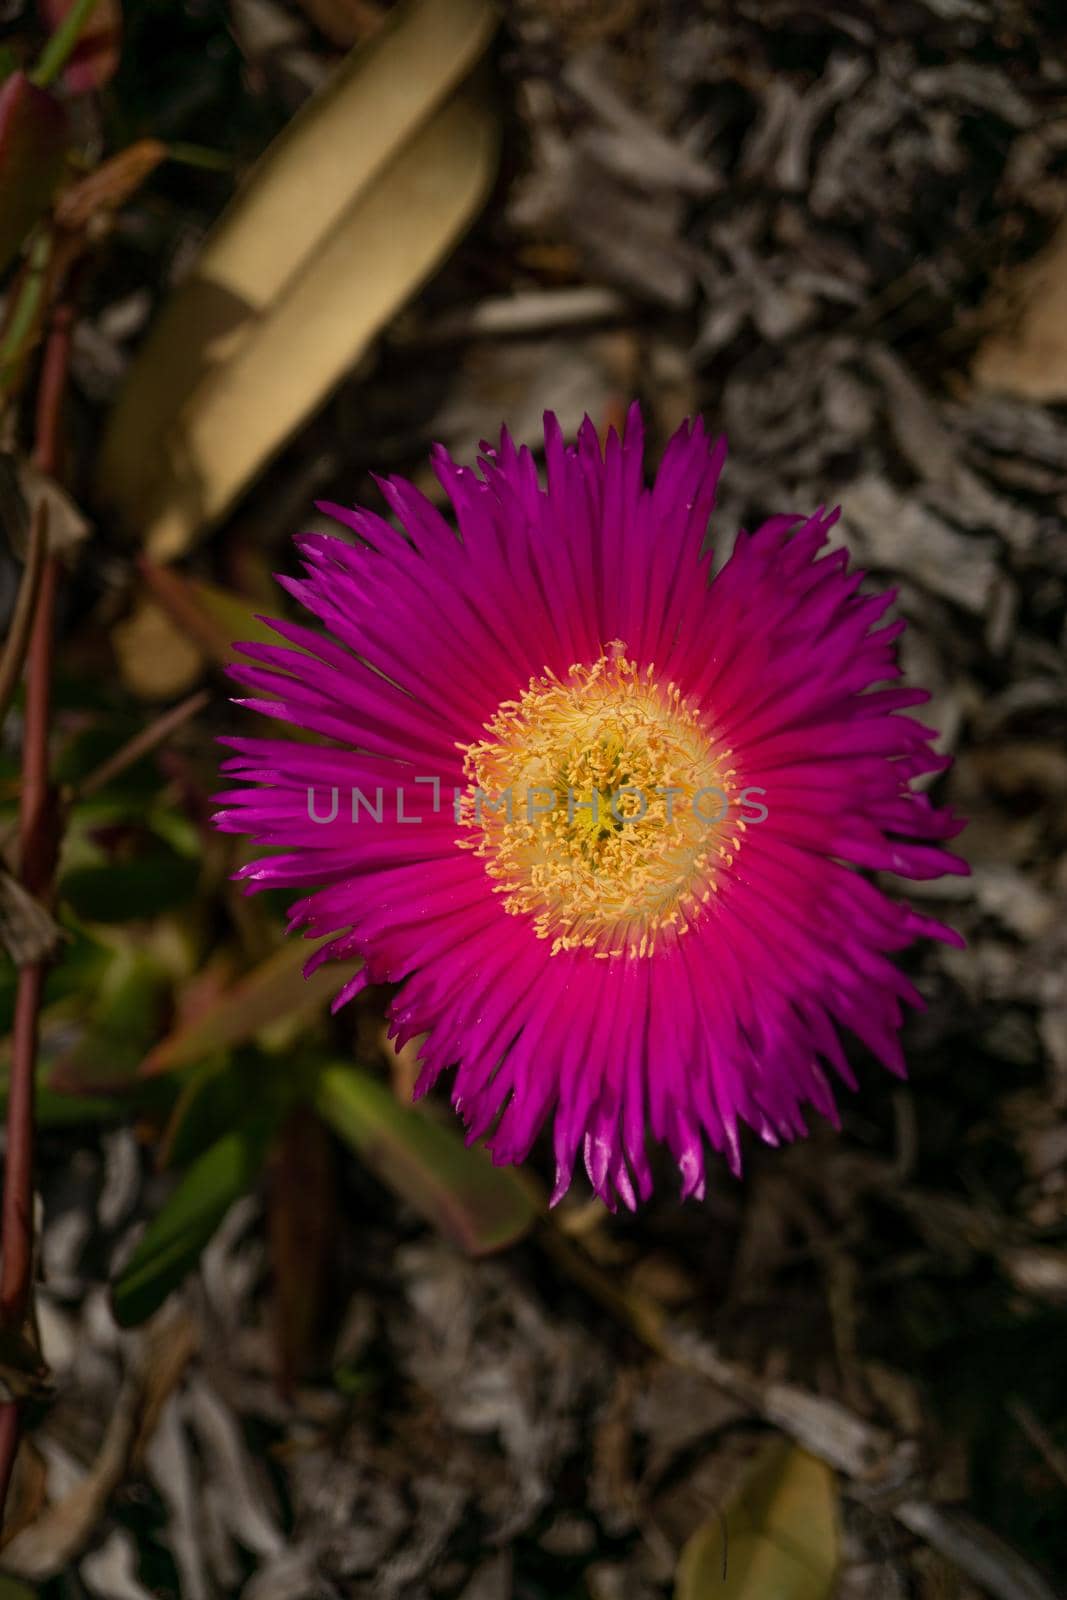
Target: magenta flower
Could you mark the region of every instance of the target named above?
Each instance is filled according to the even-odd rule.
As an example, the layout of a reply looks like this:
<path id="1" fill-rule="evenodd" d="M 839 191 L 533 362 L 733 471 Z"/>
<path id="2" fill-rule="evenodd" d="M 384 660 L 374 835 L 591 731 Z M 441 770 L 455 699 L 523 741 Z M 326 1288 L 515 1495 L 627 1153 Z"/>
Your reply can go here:
<path id="1" fill-rule="evenodd" d="M 857 868 L 924 880 L 968 868 L 939 846 L 963 825 L 911 784 L 949 763 L 932 752 L 933 731 L 900 712 L 929 698 L 923 690 L 893 687 L 900 622 L 876 627 L 894 597 L 865 595 L 843 549 L 819 555 L 838 513 L 778 517 L 738 537 L 731 557 L 711 583 L 702 546 L 725 450 L 696 422 L 673 437 L 651 489 L 644 487 L 642 426 L 637 406 L 603 450 L 588 420 L 571 448 L 546 417 L 546 482 L 505 432 L 474 473 L 435 449 L 432 466 L 452 505 L 456 527 L 404 479 L 380 485 L 400 529 L 372 512 L 325 507 L 355 538 L 308 534 L 297 540 L 308 576 L 280 581 L 327 629 L 272 622 L 286 645 L 238 645 L 252 663 L 231 670 L 257 697 L 240 702 L 331 742 L 232 737 L 226 769 L 244 785 L 223 795 L 218 824 L 277 852 L 240 869 L 250 889 L 299 888 L 290 926 L 331 940 L 311 958 L 363 964 L 338 993 L 338 1007 L 369 982 L 399 984 L 389 1012 L 397 1045 L 424 1034 L 419 1094 L 454 1067 L 453 1100 L 473 1139 L 485 1136 L 497 1162 L 521 1162 L 548 1116 L 554 1116 L 557 1200 L 567 1189 L 579 1147 L 596 1194 L 632 1206 L 652 1190 L 646 1133 L 667 1144 L 682 1173 L 682 1196 L 704 1194 L 706 1141 L 740 1172 L 739 1124 L 773 1144 L 805 1134 L 804 1106 L 837 1120 L 829 1072 L 855 1087 L 838 1032 L 848 1030 L 900 1076 L 902 1004 L 923 1002 L 889 958 L 920 935 L 962 944 L 956 933 L 885 894 Z"/>

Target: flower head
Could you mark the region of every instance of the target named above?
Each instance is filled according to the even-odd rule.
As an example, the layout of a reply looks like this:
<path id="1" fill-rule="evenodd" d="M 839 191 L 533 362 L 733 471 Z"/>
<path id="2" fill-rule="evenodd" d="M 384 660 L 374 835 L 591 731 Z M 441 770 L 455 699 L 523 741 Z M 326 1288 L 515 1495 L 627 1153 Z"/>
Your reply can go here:
<path id="1" fill-rule="evenodd" d="M 708 1143 L 740 1171 L 740 1123 L 771 1144 L 804 1134 L 806 1105 L 836 1120 L 830 1073 L 855 1086 L 839 1035 L 850 1031 L 900 1075 L 902 1003 L 922 1000 L 889 958 L 920 935 L 961 943 L 954 932 L 882 892 L 858 868 L 922 879 L 967 869 L 940 846 L 963 825 L 912 785 L 949 764 L 931 750 L 934 732 L 903 713 L 929 696 L 894 684 L 901 622 L 879 625 L 894 596 L 864 594 L 842 548 L 821 554 L 837 512 L 775 517 L 738 540 L 712 581 L 702 548 L 725 450 L 695 421 L 672 438 L 651 488 L 644 487 L 640 413 L 602 448 L 589 421 L 567 447 L 553 416 L 546 417 L 544 486 L 531 456 L 504 433 L 474 473 L 436 448 L 432 465 L 454 511 L 455 527 L 407 481 L 381 483 L 396 525 L 369 511 L 325 507 L 351 534 L 300 537 L 306 577 L 281 581 L 326 630 L 275 621 L 282 645 L 246 644 L 232 675 L 255 694 L 243 704 L 329 741 L 232 737 L 226 768 L 242 785 L 224 795 L 217 824 L 275 852 L 239 870 L 250 888 L 299 888 L 290 926 L 329 940 L 311 959 L 364 963 L 339 991 L 338 1006 L 371 981 L 398 984 L 389 1012 L 397 1045 L 424 1034 L 419 1094 L 452 1067 L 454 1106 L 501 1163 L 523 1160 L 544 1121 L 553 1115 L 558 1197 L 567 1189 L 580 1148 L 595 1192 L 631 1206 L 652 1189 L 645 1133 L 667 1144 L 681 1170 L 683 1195 L 703 1194 Z"/>

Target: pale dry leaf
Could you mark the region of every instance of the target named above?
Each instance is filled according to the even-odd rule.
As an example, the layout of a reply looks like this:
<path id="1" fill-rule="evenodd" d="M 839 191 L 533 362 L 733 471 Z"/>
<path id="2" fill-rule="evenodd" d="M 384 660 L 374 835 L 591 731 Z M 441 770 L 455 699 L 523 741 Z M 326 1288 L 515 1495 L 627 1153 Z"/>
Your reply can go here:
<path id="1" fill-rule="evenodd" d="M 198 1475 L 192 1449 L 184 1428 L 180 1394 L 173 1392 L 164 1405 L 145 1454 L 145 1464 L 149 1475 L 157 1487 L 167 1513 L 167 1536 L 178 1573 L 183 1600 L 209 1600 L 210 1590 L 206 1572 L 201 1527 L 201 1511 L 197 1480 Z"/>
<path id="2" fill-rule="evenodd" d="M 267 1479 L 250 1455 L 232 1414 L 214 1390 L 201 1378 L 194 1378 L 187 1391 L 188 1415 L 198 1442 L 200 1459 L 207 1464 L 207 1484 L 219 1492 L 218 1509 L 227 1526 L 242 1546 L 262 1558 L 276 1558 L 283 1553 L 285 1540 L 277 1524 L 275 1508 L 271 1504 Z"/>
<path id="3" fill-rule="evenodd" d="M 109 1498 L 126 1473 L 137 1425 L 139 1396 L 135 1385 L 129 1384 L 120 1396 L 114 1408 L 97 1457 L 88 1471 L 68 1494 L 48 1507 L 32 1524 L 19 1533 L 4 1550 L 4 1566 L 18 1575 L 40 1581 L 57 1574 L 75 1558 L 99 1529 Z"/>
<path id="4" fill-rule="evenodd" d="M 187 1367 L 201 1342 L 199 1325 L 183 1310 L 162 1309 L 152 1320 L 147 1329 L 142 1376 L 144 1395 L 134 1453 L 135 1460 L 142 1456 L 148 1448 L 164 1409 L 180 1383 Z"/>
<path id="5" fill-rule="evenodd" d="M 25 889 L 7 870 L 0 866 L 0 941 L 15 964 L 19 966 L 48 959 L 55 953 L 65 936 L 46 908 Z"/>
<path id="6" fill-rule="evenodd" d="M 262 1563 L 241 1591 L 241 1600 L 315 1600 L 336 1593 L 332 1588 L 327 1590 L 319 1573 L 315 1549 L 308 1545 L 290 1545 L 277 1556 Z"/>
<path id="7" fill-rule="evenodd" d="M 9 1501 L 6 1507 L 0 1539 L 1 1550 L 34 1522 L 44 1507 L 47 1496 L 47 1464 L 30 1437 L 21 1444 L 15 1459 Z"/>
<path id="8" fill-rule="evenodd" d="M 51 552 L 60 554 L 70 552 L 86 539 L 92 526 L 79 507 L 54 479 L 27 459 L 19 461 L 18 470 L 19 487 L 30 513 L 40 501 L 46 506 L 48 517 L 48 545 Z"/>
<path id="9" fill-rule="evenodd" d="M 79 1576 L 92 1593 L 102 1600 L 155 1600 L 154 1593 L 143 1586 L 138 1580 L 138 1549 L 131 1535 L 123 1530 L 115 1529 L 100 1546 L 83 1559 L 79 1565 Z"/>
<path id="10" fill-rule="evenodd" d="M 978 389 L 1043 402 L 1067 400 L 1067 224 L 1063 224 L 1043 251 L 1034 259 L 1018 269 L 986 310 L 994 327 L 978 348 L 970 373 Z"/>
<path id="11" fill-rule="evenodd" d="M 869 472 L 854 480 L 841 495 L 842 524 L 834 536 L 836 542 L 858 542 L 863 556 L 879 569 L 903 571 L 930 593 L 940 595 L 973 613 L 984 614 L 993 597 L 997 577 L 996 550 L 990 538 L 960 533 L 915 496 L 901 493 L 885 477 Z"/>
<path id="12" fill-rule="evenodd" d="M 166 560 L 184 550 L 201 528 L 222 516 L 254 474 L 341 380 L 368 344 L 450 250 L 483 201 L 496 168 L 498 125 L 485 83 L 457 91 L 483 53 L 497 23 L 489 0 L 409 0 L 371 42 L 352 54 L 323 93 L 313 99 L 274 142 L 206 243 L 193 273 L 162 313 L 120 396 L 102 454 L 101 491 L 131 531 L 143 533 L 153 556 Z"/>
<path id="13" fill-rule="evenodd" d="M 300 277 L 260 320 L 256 334 L 198 390 L 169 438 L 158 488 L 145 515 L 146 546 L 153 559 L 168 561 L 182 553 L 197 529 L 221 518 L 245 486 L 319 402 L 338 385 L 372 339 L 449 250 L 483 202 L 496 166 L 497 125 L 483 94 L 472 88 L 456 97 L 406 146 L 376 184 L 361 195 Z"/>
<path id="14" fill-rule="evenodd" d="M 201 651 L 154 600 L 142 599 L 130 615 L 112 629 L 111 638 L 123 683 L 140 699 L 151 701 L 175 698 L 187 691 L 202 675 L 205 659 Z"/>

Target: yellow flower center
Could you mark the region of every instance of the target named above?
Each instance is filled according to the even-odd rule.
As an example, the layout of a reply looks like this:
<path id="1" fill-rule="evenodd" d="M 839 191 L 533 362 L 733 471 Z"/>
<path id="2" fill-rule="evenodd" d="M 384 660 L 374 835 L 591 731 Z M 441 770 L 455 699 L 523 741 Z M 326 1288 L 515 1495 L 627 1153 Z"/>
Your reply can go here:
<path id="1" fill-rule="evenodd" d="M 469 831 L 457 842 L 481 856 L 509 913 L 531 915 L 538 936 L 552 940 L 552 953 L 586 946 L 602 957 L 650 955 L 662 939 L 686 933 L 716 890 L 718 872 L 731 864 L 744 826 L 737 809 L 735 775 L 727 750 L 673 683 L 659 684 L 652 664 L 642 670 L 625 656 L 625 644 L 616 640 L 592 666 L 572 665 L 565 682 L 549 672 L 533 681 L 517 701 L 504 701 L 486 727 L 487 739 L 461 747 L 469 788 L 457 805 L 457 817 Z"/>

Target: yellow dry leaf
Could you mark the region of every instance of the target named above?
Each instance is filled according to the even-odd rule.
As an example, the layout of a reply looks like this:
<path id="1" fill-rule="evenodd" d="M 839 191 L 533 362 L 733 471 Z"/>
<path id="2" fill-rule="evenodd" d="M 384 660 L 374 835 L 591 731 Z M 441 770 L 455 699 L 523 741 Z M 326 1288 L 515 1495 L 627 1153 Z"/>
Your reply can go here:
<path id="1" fill-rule="evenodd" d="M 111 639 L 123 683 L 139 698 L 149 701 L 175 698 L 188 690 L 202 676 L 205 659 L 203 653 L 153 600 L 143 600 L 137 604 L 131 615 L 112 628 Z"/>
<path id="2" fill-rule="evenodd" d="M 831 1600 L 839 1566 L 838 1493 L 832 1469 L 786 1440 L 777 1438 L 760 1452 L 729 1504 L 715 1509 L 691 1537 L 680 1555 L 674 1600 Z"/>
<path id="3" fill-rule="evenodd" d="M 304 109 L 267 151 L 205 245 L 195 270 L 161 314 L 120 396 L 102 452 L 100 492 L 132 532 L 141 532 L 153 557 L 168 560 L 187 549 L 199 530 L 224 515 L 251 478 L 341 380 L 379 331 L 434 270 L 475 216 L 496 172 L 498 124 L 484 80 L 459 88 L 485 50 L 497 20 L 489 0 L 406 0 L 374 39 L 351 54 L 327 89 Z"/>

